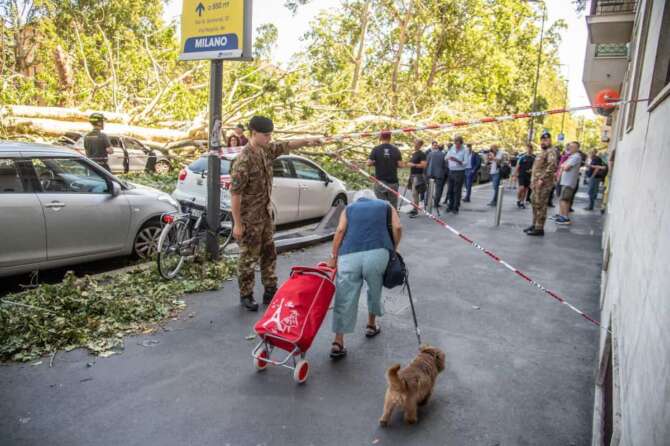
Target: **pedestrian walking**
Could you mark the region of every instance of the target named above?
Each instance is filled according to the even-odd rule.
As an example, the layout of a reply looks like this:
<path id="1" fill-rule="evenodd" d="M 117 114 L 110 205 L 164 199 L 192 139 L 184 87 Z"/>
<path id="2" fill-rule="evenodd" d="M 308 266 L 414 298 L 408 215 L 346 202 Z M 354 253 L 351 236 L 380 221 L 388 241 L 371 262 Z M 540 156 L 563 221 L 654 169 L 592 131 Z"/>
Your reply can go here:
<path id="1" fill-rule="evenodd" d="M 568 157 L 559 168 L 561 193 L 559 205 L 559 214 L 555 220 L 556 224 L 563 225 L 568 225 L 572 222 L 569 217 L 570 211 L 570 204 L 577 187 L 579 179 L 579 170 L 581 163 L 581 156 L 579 152 L 580 144 L 576 140 L 568 144 Z"/>
<path id="2" fill-rule="evenodd" d="M 477 177 L 479 169 L 481 168 L 482 161 L 480 155 L 474 151 L 471 144 L 468 145 L 468 150 L 467 167 L 465 173 L 466 178 L 465 181 L 466 194 L 463 200 L 465 202 L 470 202 L 471 198 L 471 194 L 472 188 L 474 181 Z"/>
<path id="3" fill-rule="evenodd" d="M 381 144 L 373 148 L 370 154 L 367 162 L 368 166 L 374 166 L 375 170 L 375 177 L 381 182 L 394 191 L 393 193 L 379 184 L 375 184 L 374 191 L 377 198 L 387 201 L 395 208 L 397 208 L 399 183 L 397 171 L 399 167 L 403 167 L 401 154 L 399 150 L 396 146 L 391 144 L 391 132 L 385 131 L 381 133 L 380 140 Z"/>
<path id="4" fill-rule="evenodd" d="M 558 154 L 555 148 L 551 147 L 551 136 L 549 132 L 545 131 L 541 137 L 541 152 L 535 159 L 532 170 L 531 181 L 531 185 L 533 192 L 532 202 L 533 212 L 533 224 L 523 231 L 530 236 L 543 236 L 547 210 L 548 196 L 551 192 L 554 186 L 554 177 L 558 163 Z"/>
<path id="5" fill-rule="evenodd" d="M 447 166 L 445 160 L 444 146 L 438 144 L 435 150 L 435 147 L 428 156 L 427 162 L 426 173 L 427 178 L 435 181 L 435 194 L 433 198 L 435 208 L 439 208 L 441 197 L 443 192 Z"/>
<path id="6" fill-rule="evenodd" d="M 251 138 L 236 158 L 231 174 L 231 208 L 234 222 L 233 235 L 238 242 L 240 250 L 238 269 L 238 278 L 241 305 L 251 311 L 258 311 L 258 306 L 253 295 L 255 280 L 255 265 L 260 262 L 261 278 L 264 288 L 263 303 L 267 305 L 273 298 L 277 288 L 276 263 L 276 252 L 273 237 L 274 232 L 271 205 L 271 196 L 273 176 L 273 160 L 280 156 L 300 147 L 318 145 L 315 141 L 303 140 L 293 140 L 285 142 L 272 142 L 273 122 L 268 118 L 254 115 L 249 124 Z"/>
<path id="7" fill-rule="evenodd" d="M 421 194 L 426 192 L 426 188 L 425 169 L 427 165 L 427 157 L 422 148 L 424 144 L 423 140 L 417 139 L 414 143 L 414 151 L 408 165 L 410 168 L 410 180 L 412 187 L 412 198 L 415 206 L 409 213 L 409 218 L 414 218 L 418 216 L 418 210 Z"/>
<path id="8" fill-rule="evenodd" d="M 493 199 L 487 204 L 490 206 L 496 206 L 498 198 L 498 191 L 501 179 L 501 167 L 503 160 L 503 153 L 499 150 L 499 146 L 496 144 L 490 145 L 490 150 L 487 156 L 487 162 L 490 166 L 490 173 L 493 190 Z"/>
<path id="9" fill-rule="evenodd" d="M 517 203 L 517 208 L 525 209 L 525 203 L 530 189 L 532 168 L 535 158 L 533 151 L 533 147 L 532 143 L 528 143 L 526 147 L 526 152 L 520 155 L 517 161 L 515 176 L 518 182 Z"/>
<path id="10" fill-rule="evenodd" d="M 344 345 L 344 335 L 353 332 L 356 324 L 360 294 L 364 281 L 367 286 L 367 297 L 368 319 L 364 335 L 368 338 L 376 337 L 381 331 L 376 318 L 383 315 L 382 295 L 383 277 L 389 261 L 390 252 L 398 247 L 402 230 L 397 210 L 383 201 L 367 195 L 369 191 L 358 192 L 354 202 L 342 213 L 334 238 L 329 266 L 333 267 L 337 265 L 336 292 L 334 301 L 332 330 L 335 334 L 330 355 L 334 360 L 346 356 L 347 351 Z"/>
<path id="11" fill-rule="evenodd" d="M 465 181 L 466 158 L 467 156 L 462 137 L 458 134 L 454 139 L 454 143 L 448 151 L 446 157 L 448 164 L 449 171 L 447 197 L 447 212 L 458 214 L 460 206 L 463 185 Z"/>
<path id="12" fill-rule="evenodd" d="M 104 128 L 105 118 L 103 114 L 99 113 L 94 113 L 89 116 L 89 121 L 94 128 L 84 136 L 84 145 L 86 156 L 97 163 L 106 170 L 111 173 L 111 170 L 108 163 L 108 156 L 113 154 L 113 148 L 107 134 L 103 132 Z"/>
<path id="13" fill-rule="evenodd" d="M 595 204 L 600 186 L 601 182 L 603 182 L 607 174 L 608 167 L 599 155 L 598 156 L 597 150 L 593 149 L 588 163 L 586 175 L 588 182 L 589 205 L 584 209 L 590 211 L 594 209 Z"/>

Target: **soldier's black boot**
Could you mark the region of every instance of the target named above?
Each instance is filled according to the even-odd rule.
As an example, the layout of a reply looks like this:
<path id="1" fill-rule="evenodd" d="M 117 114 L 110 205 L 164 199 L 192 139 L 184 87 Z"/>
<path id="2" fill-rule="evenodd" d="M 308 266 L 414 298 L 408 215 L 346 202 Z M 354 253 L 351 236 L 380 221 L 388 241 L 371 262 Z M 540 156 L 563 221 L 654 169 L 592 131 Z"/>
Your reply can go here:
<path id="1" fill-rule="evenodd" d="M 257 311 L 259 307 L 258 303 L 254 300 L 253 294 L 245 296 L 241 296 L 240 301 L 242 306 L 246 308 L 247 310 L 252 311 Z"/>
<path id="2" fill-rule="evenodd" d="M 273 288 L 266 288 L 263 295 L 263 304 L 268 306 L 271 302 L 273 298 L 276 293 L 277 289 L 276 287 L 271 287 Z"/>
<path id="3" fill-rule="evenodd" d="M 525 233 L 529 236 L 544 236 L 544 230 L 542 229 L 535 229 L 535 228 Z"/>
<path id="4" fill-rule="evenodd" d="M 532 225 L 528 227 L 523 230 L 523 232 L 528 233 L 530 231 L 534 230 L 534 225 Z"/>

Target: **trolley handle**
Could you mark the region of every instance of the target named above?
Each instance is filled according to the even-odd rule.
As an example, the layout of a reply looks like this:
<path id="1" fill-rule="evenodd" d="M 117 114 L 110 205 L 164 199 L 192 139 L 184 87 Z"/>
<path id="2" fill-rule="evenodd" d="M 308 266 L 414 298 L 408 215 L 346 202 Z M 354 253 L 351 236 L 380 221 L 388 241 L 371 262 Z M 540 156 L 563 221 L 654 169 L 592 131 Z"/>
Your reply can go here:
<path id="1" fill-rule="evenodd" d="M 322 262 L 318 264 L 316 268 L 312 267 L 296 266 L 292 268 L 292 273 L 313 273 L 324 277 L 332 281 L 334 278 L 336 270 L 327 266 L 327 264 Z"/>

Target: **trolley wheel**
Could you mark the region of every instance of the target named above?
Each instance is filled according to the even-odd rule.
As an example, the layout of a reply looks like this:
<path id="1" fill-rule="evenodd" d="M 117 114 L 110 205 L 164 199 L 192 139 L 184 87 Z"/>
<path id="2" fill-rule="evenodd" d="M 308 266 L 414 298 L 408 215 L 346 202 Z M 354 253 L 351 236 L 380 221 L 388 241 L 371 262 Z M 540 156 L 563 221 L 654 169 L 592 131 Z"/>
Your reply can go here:
<path id="1" fill-rule="evenodd" d="M 307 360 L 301 359 L 297 363 L 293 373 L 293 377 L 296 382 L 300 384 L 304 383 L 308 379 L 309 373 L 309 364 Z"/>
<path id="2" fill-rule="evenodd" d="M 261 371 L 265 370 L 268 366 L 270 364 L 262 359 L 269 359 L 269 355 L 267 349 L 263 348 L 259 353 L 258 358 L 254 357 L 254 365 L 257 370 L 257 371 Z"/>

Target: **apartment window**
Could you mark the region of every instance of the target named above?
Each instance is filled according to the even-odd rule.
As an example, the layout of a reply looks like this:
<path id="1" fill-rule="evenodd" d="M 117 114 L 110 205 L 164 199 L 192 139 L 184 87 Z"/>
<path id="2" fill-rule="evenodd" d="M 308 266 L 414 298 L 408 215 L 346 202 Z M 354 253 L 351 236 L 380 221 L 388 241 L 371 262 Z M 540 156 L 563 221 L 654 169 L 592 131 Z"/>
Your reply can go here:
<path id="1" fill-rule="evenodd" d="M 652 80 L 649 97 L 651 101 L 649 108 L 652 109 L 662 102 L 670 93 L 670 0 L 666 0 L 663 13 L 658 41 L 658 45 L 654 67 Z"/>
<path id="2" fill-rule="evenodd" d="M 640 20 L 636 20 L 635 30 L 633 34 L 636 41 L 639 42 L 635 51 L 634 72 L 631 82 L 632 82 L 629 99 L 634 100 L 638 99 L 639 95 L 640 81 L 642 71 L 642 67 L 645 56 L 647 38 L 651 13 L 653 6 L 653 2 L 647 0 L 644 5 L 644 9 L 639 16 Z M 626 131 L 630 132 L 633 128 L 638 103 L 632 102 L 627 104 Z M 637 27 L 641 24 L 641 28 Z"/>

